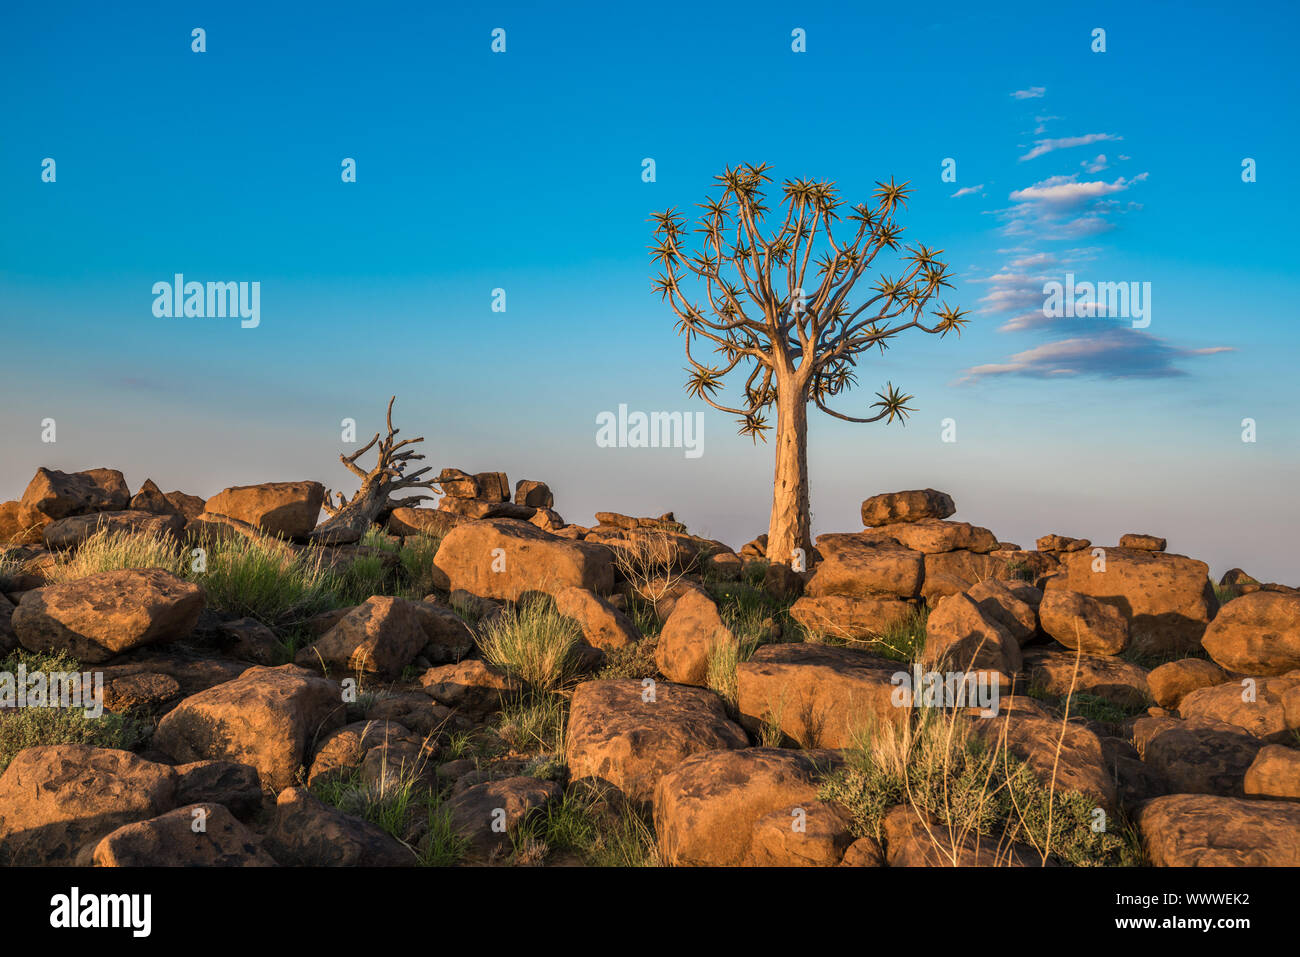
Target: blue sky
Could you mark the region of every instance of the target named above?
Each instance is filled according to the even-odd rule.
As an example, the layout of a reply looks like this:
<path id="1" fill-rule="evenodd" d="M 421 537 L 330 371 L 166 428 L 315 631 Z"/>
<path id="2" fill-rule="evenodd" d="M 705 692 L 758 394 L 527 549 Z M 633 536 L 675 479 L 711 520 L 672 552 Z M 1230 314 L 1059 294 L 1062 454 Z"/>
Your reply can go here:
<path id="1" fill-rule="evenodd" d="M 736 8 L 501 5 L 471 11 L 424 4 L 85 4 L 8 6 L 0 17 L 0 436 L 0 498 L 17 497 L 36 467 L 122 467 L 134 487 L 146 477 L 205 496 L 231 484 L 310 477 L 348 489 L 338 458 L 340 419 L 355 416 L 367 438 L 394 391 L 403 434 L 424 434 L 431 463 L 547 480 L 566 519 L 587 523 L 597 508 L 656 515 L 671 508 L 693 528 L 739 545 L 766 529 L 772 449 L 736 435 L 733 421 L 685 396 L 682 348 L 671 313 L 650 290 L 651 211 L 701 202 L 724 165 L 767 161 L 777 177 L 833 178 L 851 202 L 868 198 L 877 179 L 912 180 L 905 238 L 944 249 L 957 280 L 951 299 L 974 312 L 962 339 L 902 335 L 884 359 L 867 359 L 845 412 L 864 411 L 887 379 L 917 396 L 908 426 L 849 425 L 812 412 L 810 453 L 815 531 L 856 529 L 858 502 L 879 491 L 932 485 L 953 493 L 962 518 L 1023 544 L 1051 530 L 1111 544 L 1125 530 L 1165 534 L 1173 551 L 1300 584 L 1292 489 L 1297 485 L 1295 199 L 1287 163 L 1297 153 L 1296 71 L 1287 64 L 1298 16 L 1289 3 L 1228 10 L 1196 5 L 933 4 L 894 10 L 759 2 Z M 594 417 L 623 403 L 633 409 L 705 411 L 705 455 L 687 460 L 678 449 L 598 449 Z M 198 281 L 260 281 L 261 326 L 242 330 L 237 320 L 155 318 L 150 287 L 179 271 Z M 1036 320 L 1044 282 L 1071 272 L 1080 280 L 1151 283 L 1151 326 L 1105 318 Z M 42 418 L 59 423 L 55 445 L 40 443 Z M 356 158 L 357 183 L 340 182 L 342 158 Z M 207 53 L 190 51 L 192 28 L 207 30 Z M 942 419 L 956 419 L 957 442 L 940 442 Z M 1257 183 L 1241 182 L 1244 157 L 1257 160 Z M 1257 420 L 1258 441 L 1240 441 L 1244 417 Z M 494 27 L 506 29 L 506 53 L 489 50 Z M 792 29 L 806 30 L 807 53 L 791 52 Z M 491 312 L 492 289 L 506 289 L 507 312 Z M 1106 53 L 1090 51 L 1093 28 L 1106 29 Z M 957 182 L 941 182 L 941 161 L 956 159 Z M 43 158 L 56 159 L 57 182 L 41 182 Z M 644 157 L 656 160 L 656 182 L 641 181 Z"/>

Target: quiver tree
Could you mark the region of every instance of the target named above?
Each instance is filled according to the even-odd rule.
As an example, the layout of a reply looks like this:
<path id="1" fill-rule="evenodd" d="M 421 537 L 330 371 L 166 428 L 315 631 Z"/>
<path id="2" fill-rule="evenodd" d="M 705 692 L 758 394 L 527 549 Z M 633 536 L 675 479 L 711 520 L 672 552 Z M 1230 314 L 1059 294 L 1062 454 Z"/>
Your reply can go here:
<path id="1" fill-rule="evenodd" d="M 313 539 L 330 545 L 359 541 L 379 516 L 396 508 L 412 506 L 433 496 L 420 494 L 394 500 L 393 493 L 410 488 L 430 488 L 437 482 L 419 478 L 432 467 L 423 467 L 407 475 L 405 471 L 408 462 L 422 460 L 424 455 L 406 447 L 424 441 L 423 437 L 395 441 L 399 430 L 392 425 L 393 395 L 388 405 L 386 421 L 388 433 L 382 441 L 379 432 L 363 447 L 350 455 L 340 454 L 341 463 L 361 480 L 361 486 L 349 501 L 341 494 L 327 490 L 323 507 L 330 517 L 311 532 Z M 356 464 L 356 460 L 378 444 L 377 463 L 368 471 Z"/>
<path id="2" fill-rule="evenodd" d="M 698 205 L 704 210 L 693 231 L 702 238 L 690 244 L 686 219 L 673 209 L 655 214 L 653 258 L 664 268 L 654 285 L 677 315 L 689 366 L 688 393 L 739 419 L 741 434 L 766 441 L 771 407 L 776 406 L 775 473 L 767 552 L 770 561 L 791 562 L 796 548 L 811 550 L 809 491 L 806 451 L 808 402 L 834 417 L 852 422 L 905 421 L 911 398 L 888 382 L 872 404 L 877 413 L 855 417 L 830 408 L 830 403 L 855 385 L 858 356 L 874 347 L 884 352 L 893 336 L 912 328 L 942 336 L 963 326 L 965 313 L 944 303 L 925 320 L 924 310 L 941 287 L 951 287 L 946 265 L 936 258 L 943 251 L 920 246 L 899 248 L 903 228 L 894 221 L 908 194 L 907 184 L 877 183 L 872 202 L 854 205 L 846 212 L 833 182 L 787 180 L 782 186 L 784 217 L 771 235 L 764 237 L 766 164 L 728 169 L 717 179 L 723 193 Z M 890 250 L 899 277 L 880 274 L 871 288 L 854 297 L 854 289 L 882 250 Z M 731 406 L 716 400 L 725 376 L 739 366 L 749 369 L 741 401 Z M 701 341 L 721 358 L 710 364 L 693 351 Z"/>

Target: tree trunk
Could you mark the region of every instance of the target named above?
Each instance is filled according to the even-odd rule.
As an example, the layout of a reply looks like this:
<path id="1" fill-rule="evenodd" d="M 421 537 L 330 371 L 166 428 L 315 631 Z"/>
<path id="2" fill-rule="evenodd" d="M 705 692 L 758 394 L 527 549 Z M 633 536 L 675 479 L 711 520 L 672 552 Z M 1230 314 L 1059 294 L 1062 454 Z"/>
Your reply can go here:
<path id="1" fill-rule="evenodd" d="M 782 381 L 778 384 L 775 462 L 773 501 L 768 534 L 767 557 L 770 562 L 789 564 L 797 560 L 795 549 L 803 549 L 802 559 L 806 567 L 811 549 L 809 493 L 806 444 L 807 436 L 807 399 L 804 390 Z"/>
<path id="2" fill-rule="evenodd" d="M 374 480 L 368 477 L 352 500 L 314 529 L 310 538 L 318 543 L 335 545 L 350 544 L 360 541 L 381 512 L 391 507 L 388 496 L 389 483 L 384 476 Z"/>

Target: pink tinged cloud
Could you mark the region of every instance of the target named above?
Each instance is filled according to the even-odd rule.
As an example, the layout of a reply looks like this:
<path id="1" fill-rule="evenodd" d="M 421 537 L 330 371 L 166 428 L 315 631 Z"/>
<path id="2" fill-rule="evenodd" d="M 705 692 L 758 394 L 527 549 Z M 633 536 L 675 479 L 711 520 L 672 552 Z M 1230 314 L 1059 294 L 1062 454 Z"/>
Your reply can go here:
<path id="1" fill-rule="evenodd" d="M 1180 349 L 1140 330 L 1111 328 L 1094 334 L 1050 342 L 1013 355 L 1006 362 L 975 366 L 966 371 L 961 383 L 975 382 L 985 378 L 1011 375 L 1035 378 L 1091 376 L 1116 378 L 1181 376 L 1187 374 L 1175 365 L 1175 360 L 1235 351 L 1232 347 L 1223 346 L 1198 349 Z"/>

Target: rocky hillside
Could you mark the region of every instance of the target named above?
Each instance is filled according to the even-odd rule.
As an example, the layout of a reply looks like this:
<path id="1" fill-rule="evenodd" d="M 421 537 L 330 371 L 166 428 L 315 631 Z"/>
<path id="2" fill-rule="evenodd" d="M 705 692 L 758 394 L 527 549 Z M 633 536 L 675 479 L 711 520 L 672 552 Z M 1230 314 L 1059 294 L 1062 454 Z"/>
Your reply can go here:
<path id="1" fill-rule="evenodd" d="M 462 863 L 632 865 L 1300 865 L 1300 591 L 1232 571 L 1214 586 L 1202 561 L 1168 552 L 1163 537 L 1131 533 L 1111 547 L 1049 533 L 1028 550 L 953 516 L 953 499 L 932 489 L 872 495 L 862 505 L 863 529 L 820 536 L 812 553 L 769 565 L 762 536 L 738 549 L 693 535 L 674 518 L 598 513 L 593 528 L 564 522 L 545 483 L 443 469 L 439 506 L 389 510 L 360 541 L 329 545 L 313 537 L 326 491 L 314 481 L 232 487 L 206 501 L 147 482 L 133 493 L 118 470 L 39 471 L 20 498 L 0 506 L 0 862 L 13 865 L 418 865 Z"/>

